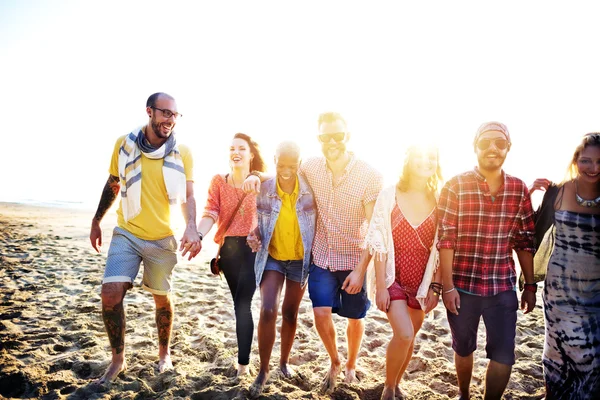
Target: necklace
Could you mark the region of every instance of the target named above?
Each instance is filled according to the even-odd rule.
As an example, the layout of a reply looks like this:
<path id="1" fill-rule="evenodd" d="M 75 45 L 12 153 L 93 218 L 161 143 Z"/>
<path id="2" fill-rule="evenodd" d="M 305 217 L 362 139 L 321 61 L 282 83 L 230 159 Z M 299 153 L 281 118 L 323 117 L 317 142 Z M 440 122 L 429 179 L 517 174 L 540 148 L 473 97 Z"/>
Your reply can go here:
<path id="1" fill-rule="evenodd" d="M 232 182 L 235 194 L 236 194 L 236 198 L 238 199 L 238 204 L 241 200 L 241 199 L 237 191 L 237 187 L 236 189 L 234 178 L 232 173 L 231 178 Z M 243 217 L 245 213 L 244 208 L 242 203 L 238 209 L 238 213 Z"/>
<path id="2" fill-rule="evenodd" d="M 579 181 L 575 180 L 576 188 L 576 201 L 580 206 L 588 208 L 596 207 L 600 207 L 600 196 L 595 199 L 591 200 L 583 199 L 578 193 L 578 182 Z"/>

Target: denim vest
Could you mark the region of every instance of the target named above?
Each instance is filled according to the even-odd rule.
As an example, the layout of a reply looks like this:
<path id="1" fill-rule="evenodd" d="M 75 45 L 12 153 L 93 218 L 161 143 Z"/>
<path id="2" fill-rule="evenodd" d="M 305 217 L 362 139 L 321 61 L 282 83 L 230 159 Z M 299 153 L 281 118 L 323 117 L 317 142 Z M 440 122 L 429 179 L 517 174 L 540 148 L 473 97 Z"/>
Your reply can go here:
<path id="1" fill-rule="evenodd" d="M 262 183 L 261 190 L 256 199 L 258 222 L 262 246 L 257 254 L 254 267 L 257 287 L 259 287 L 269 254 L 269 245 L 278 218 L 282 203 L 281 199 L 277 193 L 276 177 Z M 308 271 L 310 263 L 312 246 L 315 233 L 316 215 L 316 207 L 313 194 L 308 184 L 303 178 L 298 175 L 299 185 L 299 191 L 296 203 L 296 210 L 303 246 L 304 253 L 302 274 L 301 281 L 302 286 L 306 283 L 308 275 Z"/>

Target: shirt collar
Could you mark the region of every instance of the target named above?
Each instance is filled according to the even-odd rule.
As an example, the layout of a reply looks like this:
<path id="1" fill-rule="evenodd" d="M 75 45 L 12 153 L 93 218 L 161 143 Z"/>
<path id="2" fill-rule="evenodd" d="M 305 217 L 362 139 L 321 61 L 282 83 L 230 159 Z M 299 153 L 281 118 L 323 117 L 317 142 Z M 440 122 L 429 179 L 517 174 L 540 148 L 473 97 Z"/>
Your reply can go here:
<path id="1" fill-rule="evenodd" d="M 485 182 L 486 180 L 486 179 L 481 173 L 478 166 L 475 166 L 474 169 L 474 173 L 476 177 L 479 181 Z M 502 170 L 501 169 L 502 179 L 504 183 L 506 179 L 506 177 L 505 172 Z"/>
<path id="2" fill-rule="evenodd" d="M 293 192 L 289 194 L 283 191 L 280 186 L 277 177 L 275 178 L 276 182 L 276 187 L 277 193 L 280 198 L 283 198 L 284 195 L 297 196 L 299 191 L 299 179 L 297 176 L 296 179 L 295 186 Z"/>
<path id="3" fill-rule="evenodd" d="M 349 171 L 353 168 L 357 161 L 354 153 L 349 151 L 348 150 L 349 160 L 347 164 L 344 169 L 344 173 L 348 172 Z M 322 164 L 327 170 L 328 168 L 327 163 L 327 159 L 323 156 L 322 159 Z"/>

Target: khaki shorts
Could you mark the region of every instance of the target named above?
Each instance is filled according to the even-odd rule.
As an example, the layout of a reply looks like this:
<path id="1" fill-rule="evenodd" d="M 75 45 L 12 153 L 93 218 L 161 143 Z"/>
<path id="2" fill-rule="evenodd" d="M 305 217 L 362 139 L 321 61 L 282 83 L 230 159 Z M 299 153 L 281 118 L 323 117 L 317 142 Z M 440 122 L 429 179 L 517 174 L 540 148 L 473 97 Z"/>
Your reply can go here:
<path id="1" fill-rule="evenodd" d="M 177 262 L 177 242 L 173 236 L 158 240 L 146 240 L 140 239 L 123 229 L 116 227 L 114 230 L 108 253 L 103 281 L 102 283 L 127 282 L 132 285 L 139 271 L 142 261 L 144 265 L 142 283 L 142 287 L 154 294 L 161 295 L 167 295 L 171 290 L 171 278 L 173 269 Z"/>

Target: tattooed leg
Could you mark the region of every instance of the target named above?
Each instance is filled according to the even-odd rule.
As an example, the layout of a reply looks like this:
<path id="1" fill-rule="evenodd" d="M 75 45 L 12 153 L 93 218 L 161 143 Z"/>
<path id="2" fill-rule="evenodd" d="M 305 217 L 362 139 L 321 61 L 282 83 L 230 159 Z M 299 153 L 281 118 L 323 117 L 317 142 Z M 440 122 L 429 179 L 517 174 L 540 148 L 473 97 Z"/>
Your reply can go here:
<path id="1" fill-rule="evenodd" d="M 159 359 L 158 368 L 160 373 L 173 368 L 172 362 L 170 356 L 170 340 L 172 328 L 174 308 L 169 295 L 162 296 L 158 295 L 154 295 L 154 298 L 156 306 L 156 321 L 158 333 L 159 345 Z"/>
<path id="2" fill-rule="evenodd" d="M 126 292 L 130 285 L 129 283 L 110 283 L 102 285 L 102 316 L 112 350 L 112 358 L 111 363 L 105 373 L 96 383 L 101 384 L 114 380 L 120 373 L 126 369 L 124 353 L 125 315 L 123 304 L 123 300 Z"/>

